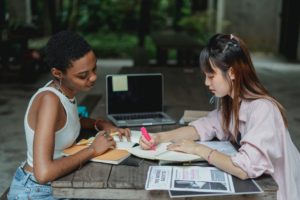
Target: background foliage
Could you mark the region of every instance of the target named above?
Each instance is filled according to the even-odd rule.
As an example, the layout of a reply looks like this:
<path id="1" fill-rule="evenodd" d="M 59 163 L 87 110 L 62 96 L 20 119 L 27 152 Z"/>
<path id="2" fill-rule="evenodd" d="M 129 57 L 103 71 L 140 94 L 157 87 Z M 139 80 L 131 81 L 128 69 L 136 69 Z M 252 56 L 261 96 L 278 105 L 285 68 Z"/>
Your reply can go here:
<path id="1" fill-rule="evenodd" d="M 73 0 L 56 0 L 59 4 L 59 8 L 49 11 L 52 15 L 52 30 L 46 35 L 50 35 L 54 32 L 65 29 L 75 30 L 80 33 L 88 40 L 99 56 L 104 57 L 116 57 L 125 58 L 132 57 L 135 48 L 139 45 L 138 33 L 141 25 L 140 16 L 142 0 L 91 0 L 87 1 Z M 202 12 L 192 12 L 191 0 L 181 0 L 180 11 L 175 0 L 156 0 L 151 2 L 150 12 L 149 29 L 146 34 L 144 46 L 150 58 L 154 58 L 155 50 L 154 45 L 151 39 L 150 34 L 157 31 L 168 30 L 182 31 L 188 33 L 191 37 L 195 37 L 201 44 L 206 43 L 207 39 L 211 34 L 208 25 L 208 13 Z M 48 5 L 49 1 L 32 0 L 34 3 L 34 10 L 33 22 L 39 30 L 44 29 L 44 33 L 46 30 L 45 26 L 50 23 L 45 18 L 45 9 Z M 33 45 L 38 46 L 39 42 L 34 41 Z M 45 40 L 41 40 L 41 46 Z"/>

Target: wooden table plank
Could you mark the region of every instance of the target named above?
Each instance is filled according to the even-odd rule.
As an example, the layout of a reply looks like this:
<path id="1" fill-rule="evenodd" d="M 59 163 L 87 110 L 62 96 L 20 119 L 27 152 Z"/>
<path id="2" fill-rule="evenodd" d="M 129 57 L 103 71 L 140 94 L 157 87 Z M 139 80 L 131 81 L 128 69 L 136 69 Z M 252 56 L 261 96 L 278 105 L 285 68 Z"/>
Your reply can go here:
<path id="1" fill-rule="evenodd" d="M 108 187 L 111 188 L 117 189 L 118 188 L 141 189 L 143 190 L 145 186 L 145 182 L 147 177 L 147 172 L 150 165 L 154 165 L 158 162 L 154 162 L 140 159 L 142 160 L 141 164 L 140 162 L 138 167 L 130 166 L 125 166 L 121 165 L 117 166 L 113 166 L 111 175 L 110 175 L 108 183 Z"/>
<path id="2" fill-rule="evenodd" d="M 108 164 L 104 164 L 100 163 L 91 162 L 84 165 L 81 169 L 76 171 L 72 182 L 74 188 L 106 188 L 107 186 L 107 181 L 109 177 L 111 171 L 112 165 Z"/>
<path id="3" fill-rule="evenodd" d="M 69 174 L 54 181 L 53 181 L 51 185 L 53 186 L 51 187 L 59 187 L 57 188 L 66 187 L 72 187 L 72 182 L 74 175 L 74 173 L 71 173 Z"/>
<path id="4" fill-rule="evenodd" d="M 95 189 L 85 188 L 79 190 L 75 188 L 65 188 L 58 190 L 54 189 L 53 194 L 57 197 L 72 198 L 77 197 L 75 198 L 94 199 L 127 199 L 134 200 L 132 199 L 149 200 L 167 200 L 171 199 L 167 191 L 151 191 L 132 189 Z M 212 196 L 192 197 L 180 198 L 176 198 L 176 200 L 187 200 L 191 199 L 212 200 L 269 200 L 277 200 L 276 193 L 271 193 L 268 192 L 259 194 L 239 195 L 228 195 Z"/>
<path id="5" fill-rule="evenodd" d="M 275 194 L 278 188 L 278 186 L 274 180 L 270 175 L 265 175 L 267 174 L 263 175 L 255 179 L 256 182 L 261 186 L 262 190 L 264 190 L 266 192 L 275 192 Z"/>

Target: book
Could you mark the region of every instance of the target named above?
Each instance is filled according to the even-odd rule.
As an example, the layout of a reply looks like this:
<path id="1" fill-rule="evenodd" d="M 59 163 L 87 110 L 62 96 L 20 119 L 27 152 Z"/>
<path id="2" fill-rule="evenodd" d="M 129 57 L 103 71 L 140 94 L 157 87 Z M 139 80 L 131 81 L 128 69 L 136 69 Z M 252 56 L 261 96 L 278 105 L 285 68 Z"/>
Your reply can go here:
<path id="1" fill-rule="evenodd" d="M 175 161 L 180 162 L 185 162 L 198 160 L 202 160 L 202 158 L 200 156 L 192 154 L 189 154 L 181 152 L 171 151 L 167 150 L 167 146 L 172 143 L 161 143 L 157 145 L 156 144 L 155 149 L 151 150 L 144 150 L 139 146 L 133 147 L 127 150 L 130 152 L 130 153 L 138 157 L 146 159 L 155 160 Z"/>
<path id="2" fill-rule="evenodd" d="M 136 143 L 138 143 L 140 136 L 141 135 L 139 131 L 131 131 L 131 141 L 126 141 L 126 138 L 123 138 L 123 141 L 120 141 L 119 137 L 117 135 L 113 136 L 113 137 L 116 142 L 116 148 L 107 151 L 103 154 L 98 156 L 91 159 L 91 161 L 104 163 L 115 164 L 119 164 L 131 155 L 128 150 L 129 149 L 133 147 Z M 78 143 L 64 150 L 63 151 L 63 155 L 68 156 L 76 153 L 87 147 L 93 142 L 94 138 L 95 137 L 90 137 L 92 138 L 84 139 L 80 140 Z"/>
<path id="3" fill-rule="evenodd" d="M 184 111 L 183 115 L 179 121 L 179 124 L 186 125 L 184 124 L 188 124 L 188 123 L 198 119 L 199 118 L 203 117 L 207 115 L 209 111 L 193 110 L 184 110 Z"/>
<path id="4" fill-rule="evenodd" d="M 111 149 L 113 150 L 109 150 L 103 154 L 99 156 L 92 158 L 91 161 L 104 163 L 113 164 L 118 164 L 130 156 L 130 154 L 127 150 L 117 149 Z M 75 145 L 71 147 L 64 150 L 63 153 L 64 155 L 68 156 L 76 153 L 88 147 L 90 145 Z"/>

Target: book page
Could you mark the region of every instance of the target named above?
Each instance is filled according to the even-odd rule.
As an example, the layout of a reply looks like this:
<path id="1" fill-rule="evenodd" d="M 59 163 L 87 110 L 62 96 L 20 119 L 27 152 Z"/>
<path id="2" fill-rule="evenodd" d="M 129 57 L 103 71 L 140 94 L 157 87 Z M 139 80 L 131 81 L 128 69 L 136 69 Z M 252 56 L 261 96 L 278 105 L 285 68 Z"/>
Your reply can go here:
<path id="1" fill-rule="evenodd" d="M 167 151 L 166 148 L 167 145 L 163 143 L 159 144 L 155 147 L 155 150 L 144 150 L 139 146 L 138 146 L 128 149 L 129 152 L 134 155 L 138 157 L 147 159 L 156 160 L 157 158 L 156 156 L 163 153 Z"/>
<path id="2" fill-rule="evenodd" d="M 123 137 L 121 141 L 118 135 L 113 136 L 113 137 L 116 142 L 116 148 L 119 149 L 129 150 L 130 149 L 136 144 L 139 143 L 139 139 L 141 135 L 141 133 L 142 132 L 138 131 L 131 130 L 131 136 L 130 141 L 127 141 L 127 138 Z"/>
<path id="3" fill-rule="evenodd" d="M 171 151 L 167 150 L 167 146 L 172 143 L 161 143 L 156 146 L 155 150 L 144 150 L 139 146 L 127 149 L 130 153 L 138 157 L 148 159 L 155 160 L 181 162 L 199 161 L 203 161 L 205 159 L 201 157 L 202 156 L 191 154 L 189 154 L 181 152 Z M 235 154 L 237 152 L 233 145 L 228 141 L 206 141 L 204 142 L 197 142 L 199 143 L 210 147 L 230 156 Z"/>
<path id="4" fill-rule="evenodd" d="M 139 143 L 140 135 L 141 137 L 141 132 L 139 131 L 131 130 L 131 137 L 129 142 L 132 143 Z M 120 141 L 120 140 L 119 136 L 115 135 L 113 137 L 116 142 L 123 142 L 128 142 L 126 137 L 124 137 L 123 136 L 122 141 Z"/>
<path id="5" fill-rule="evenodd" d="M 171 183 L 172 179 L 172 167 L 160 167 L 150 166 L 148 170 L 146 183 L 145 185 L 145 189 L 148 190 L 169 190 L 170 188 Z"/>
<path id="6" fill-rule="evenodd" d="M 140 131 L 131 131 L 131 141 L 126 141 L 128 140 L 124 137 L 122 138 L 122 142 L 118 136 L 113 136 L 113 137 L 116 142 L 116 149 L 109 150 L 103 154 L 92 159 L 90 161 L 107 163 L 113 164 L 117 164 L 124 160 L 125 159 L 131 155 L 128 151 L 128 149 L 132 148 L 133 145 L 139 142 L 140 135 L 141 135 Z M 72 146 L 68 148 L 63 151 L 63 155 L 67 156 L 70 155 L 74 154 L 83 149 L 88 147 L 93 141 L 95 137 L 90 137 L 92 138 L 84 139 L 80 140 L 77 144 Z"/>
<path id="7" fill-rule="evenodd" d="M 167 146 L 172 143 L 159 143 L 155 148 L 155 150 L 144 150 L 139 146 L 134 147 L 129 149 L 128 151 L 132 154 L 138 157 L 147 159 L 156 160 L 163 160 L 172 161 L 185 162 L 195 160 L 199 160 L 202 158 L 201 157 L 196 155 L 184 153 L 180 152 L 172 151 L 167 150 Z"/>

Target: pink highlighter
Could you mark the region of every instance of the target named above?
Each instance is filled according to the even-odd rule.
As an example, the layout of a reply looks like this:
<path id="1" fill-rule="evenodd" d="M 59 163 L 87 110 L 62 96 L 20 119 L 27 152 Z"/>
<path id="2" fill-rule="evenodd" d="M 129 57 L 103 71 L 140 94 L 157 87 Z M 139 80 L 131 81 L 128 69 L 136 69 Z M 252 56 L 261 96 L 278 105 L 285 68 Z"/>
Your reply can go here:
<path id="1" fill-rule="evenodd" d="M 142 133 L 142 134 L 146 139 L 148 141 L 152 140 L 151 139 L 151 138 L 145 127 L 141 127 L 141 129 L 140 129 Z M 152 150 L 155 150 L 155 146 L 153 144 L 151 147 Z"/>

